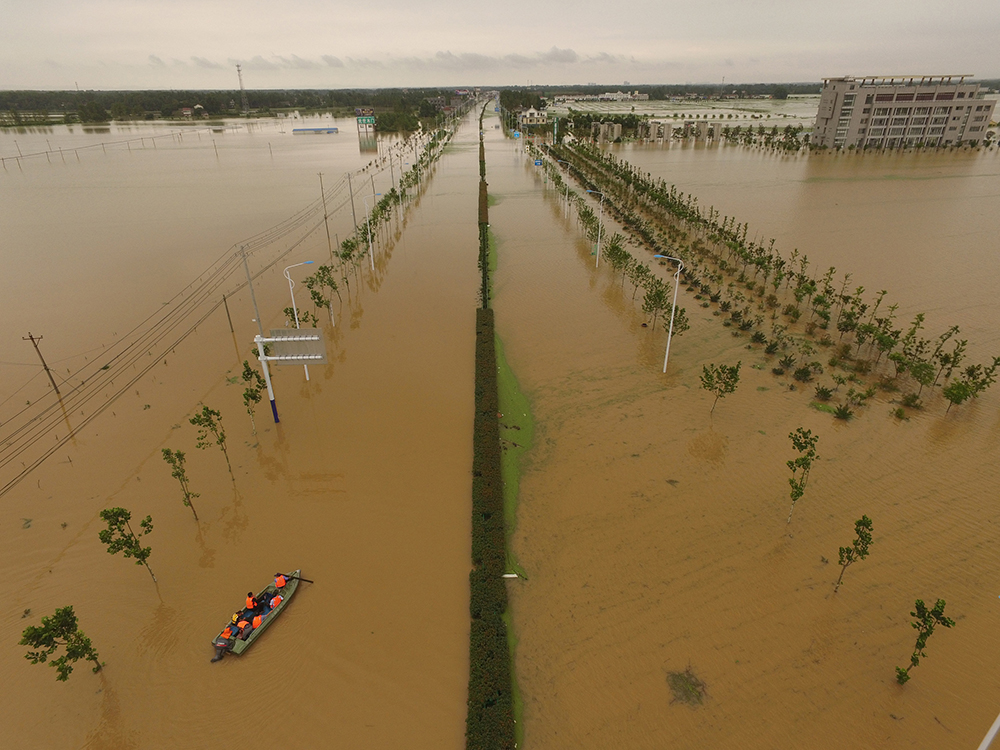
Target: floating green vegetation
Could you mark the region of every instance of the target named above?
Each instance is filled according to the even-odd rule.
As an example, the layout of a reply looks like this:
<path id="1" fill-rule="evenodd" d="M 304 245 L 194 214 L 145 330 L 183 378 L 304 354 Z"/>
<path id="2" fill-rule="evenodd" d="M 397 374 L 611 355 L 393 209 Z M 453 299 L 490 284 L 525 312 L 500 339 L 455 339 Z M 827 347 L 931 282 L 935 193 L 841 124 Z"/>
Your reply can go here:
<path id="1" fill-rule="evenodd" d="M 672 702 L 681 702 L 693 706 L 701 705 L 707 693 L 706 684 L 695 675 L 690 665 L 682 672 L 668 672 L 667 681 L 674 697 Z"/>

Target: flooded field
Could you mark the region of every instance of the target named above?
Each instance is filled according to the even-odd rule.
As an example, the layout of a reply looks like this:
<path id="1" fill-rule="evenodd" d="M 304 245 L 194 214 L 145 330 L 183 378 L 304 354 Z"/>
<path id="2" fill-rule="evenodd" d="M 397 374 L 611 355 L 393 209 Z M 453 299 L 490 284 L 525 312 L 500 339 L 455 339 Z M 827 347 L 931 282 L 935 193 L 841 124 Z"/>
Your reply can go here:
<path id="1" fill-rule="evenodd" d="M 665 333 L 640 326 L 646 319 L 608 266 L 595 271 L 591 245 L 518 147 L 495 136 L 487 145 L 493 228 L 498 240 L 497 325 L 509 361 L 532 405 L 536 436 L 524 468 L 514 551 L 529 576 L 511 589 L 518 644 L 516 667 L 524 703 L 525 748 L 789 747 L 975 747 L 996 716 L 1000 685 L 994 670 L 1000 570 L 995 541 L 1000 422 L 995 391 L 947 415 L 940 395 L 904 422 L 890 417 L 892 393 L 882 393 L 854 420 L 846 424 L 809 407 L 809 393 L 789 390 L 790 379 L 772 376 L 769 363 L 682 292 L 693 328 L 672 343 L 669 373 L 661 375 Z M 751 226 L 787 251 L 796 246 L 820 267 L 835 265 L 871 289 L 887 288 L 903 314 L 927 309 L 930 332 L 959 323 L 977 362 L 999 352 L 989 279 L 997 278 L 997 239 L 989 211 L 998 190 L 996 153 L 923 156 L 783 158 L 752 150 L 661 149 L 631 146 L 617 153 Z M 910 682 L 900 689 L 893 668 L 906 665 L 915 642 L 908 615 L 916 599 L 944 599 L 957 627 L 937 630 Z M 819 434 L 819 460 L 790 525 L 786 461 L 795 455 L 787 435 L 800 426 Z M 710 414 L 713 398 L 699 388 L 702 364 L 744 362 L 740 387 Z M 862 513 L 875 522 L 871 556 L 849 569 L 836 596 L 838 547 L 848 545 Z M 693 708 L 675 701 L 667 677 L 688 670 L 707 685 L 703 704 Z M 951 268 L 927 261 L 945 254 Z"/>
<path id="2" fill-rule="evenodd" d="M 74 410 L 19 456 L 4 452 L 4 483 L 73 426 L 75 438 L 1 498 L 0 526 L 5 570 L 18 584 L 0 621 L 4 747 L 129 748 L 229 747 L 279 732 L 282 747 L 344 746 L 454 748 L 463 746 L 468 658 L 469 511 L 476 258 L 475 188 L 478 177 L 474 125 L 462 130 L 405 211 L 375 245 L 375 273 L 364 263 L 335 306 L 336 327 L 317 309 L 332 364 L 320 368 L 276 367 L 275 386 L 281 424 L 272 424 L 266 399 L 258 409 L 256 438 L 243 405 L 239 371 L 258 330 L 246 288 L 229 296 L 233 334 L 219 297 L 246 282 L 241 264 L 225 266 L 214 291 L 139 353 L 156 365 L 87 426 Z M 66 160 L 31 159 L 0 174 L 4 244 L 3 317 L 8 324 L 0 383 L 5 434 L 24 408 L 54 401 L 26 335 L 33 332 L 67 393 L 80 384 L 71 373 L 98 358 L 145 318 L 202 294 L 192 281 L 237 243 L 251 237 L 250 265 L 265 329 L 287 325 L 281 308 L 290 304 L 283 266 L 329 258 L 321 213 L 277 238 L 260 234 L 319 200 L 319 171 L 330 193 L 331 233 L 342 240 L 354 225 L 346 190 L 333 194 L 345 174 L 371 162 L 349 120 L 339 136 L 297 136 L 273 130 L 169 137 L 146 147 L 91 149 Z M 298 568 L 310 579 L 249 654 L 211 665 L 211 640 L 250 589 L 262 588 L 274 571 Z M 28 664 L 17 642 L 24 627 L 70 603 L 107 666 L 97 677 L 81 664 L 65 685 L 54 680 L 54 670 Z M 100 509 L 117 505 L 153 519 L 151 564 L 159 585 L 131 561 L 108 555 L 97 539 Z M 0 134 L 2 154 L 32 151 L 75 147 L 90 138 L 119 141 L 121 133 L 87 135 L 55 129 L 50 133 Z M 234 470 L 231 478 L 219 450 L 198 451 L 189 418 L 202 402 L 221 411 Z M 201 523 L 195 523 L 160 452 L 183 449 Z M 393 181 L 387 166 L 375 174 L 355 172 L 356 214 L 364 218 L 363 193 L 385 192 Z M 88 415 L 126 381 L 116 380 L 79 408 Z M 294 268 L 298 303 L 305 304 L 304 268 Z M 117 378 L 130 378 L 134 369 L 109 363 Z"/>
<path id="3" fill-rule="evenodd" d="M 68 411 L 20 457 L 5 452 L 4 483 L 73 430 L 74 437 L 1 498 L 0 527 L 5 568 L 18 585 L 1 619 L 2 720 L 11 747 L 129 748 L 222 747 L 255 741 L 278 720 L 283 746 L 462 748 L 468 671 L 468 572 L 476 246 L 477 131 L 468 121 L 404 212 L 376 242 L 374 273 L 364 263 L 330 316 L 317 309 L 332 365 L 276 372 L 277 426 L 262 403 L 253 436 L 237 376 L 257 328 L 241 265 L 226 261 L 234 245 L 247 244 L 264 329 L 286 325 L 284 266 L 328 258 L 316 173 L 325 173 L 334 242 L 354 228 L 343 175 L 375 161 L 346 121 L 337 136 L 291 136 L 290 123 L 150 138 L 151 131 L 0 133 L 0 154 L 44 153 L 0 172 L 5 273 L 0 286 L 8 332 L 0 365 L 0 419 L 11 425 L 52 396 L 26 335 L 33 332 L 63 386 L 161 309 L 191 309 L 159 339 L 142 343 L 133 367 L 118 367 L 95 399 L 106 399 L 150 366 L 107 410 L 88 421 L 94 404 Z M 523 468 L 515 552 L 529 579 L 510 583 L 526 748 L 798 747 L 975 747 L 996 716 L 1000 562 L 996 553 L 1000 394 L 994 391 L 947 414 L 939 395 L 903 422 L 889 416 L 895 394 L 882 393 L 849 424 L 809 407 L 810 399 L 683 292 L 692 328 L 672 343 L 669 372 L 661 375 L 665 332 L 642 327 L 645 317 L 607 266 L 598 269 L 575 220 L 516 144 L 507 140 L 486 121 L 491 228 L 499 244 L 494 306 L 508 361 L 531 402 L 536 434 Z M 615 152 L 789 249 L 808 253 L 813 268 L 834 265 L 870 290 L 887 288 L 902 317 L 926 310 L 929 335 L 960 324 L 973 362 L 1000 352 L 992 285 L 1000 252 L 994 220 L 1000 168 L 996 152 L 847 156 L 777 156 L 754 149 L 624 145 Z M 210 665 L 210 640 L 248 589 L 261 587 L 275 570 L 300 567 L 311 580 L 249 654 Z M 96 677 L 81 665 L 65 685 L 23 659 L 20 630 L 70 603 L 108 667 Z M 99 545 L 99 510 L 115 504 L 154 518 L 151 565 L 160 582 Z M 915 599 L 945 599 L 956 628 L 936 632 L 909 684 L 896 686 L 893 668 L 907 663 L 915 638 L 907 617 Z M 801 426 L 821 437 L 810 485 L 788 525 L 788 433 Z M 202 402 L 223 412 L 234 476 L 217 450 L 198 451 L 189 418 Z M 849 569 L 836 596 L 837 554 L 863 513 L 875 522 L 871 556 Z M 698 383 L 703 363 L 743 363 L 741 386 L 715 408 Z M 201 523 L 195 523 L 159 454 L 163 448 L 184 450 Z M 667 677 L 688 669 L 706 684 L 705 702 L 694 708 L 674 701 Z M 371 196 L 393 186 L 387 164 L 356 174 Z M 71 151 L 127 137 L 139 143 Z M 218 300 L 227 291 L 234 333 Z M 356 181 L 355 215 L 366 210 Z M 287 221 L 312 205 L 308 220 Z"/>

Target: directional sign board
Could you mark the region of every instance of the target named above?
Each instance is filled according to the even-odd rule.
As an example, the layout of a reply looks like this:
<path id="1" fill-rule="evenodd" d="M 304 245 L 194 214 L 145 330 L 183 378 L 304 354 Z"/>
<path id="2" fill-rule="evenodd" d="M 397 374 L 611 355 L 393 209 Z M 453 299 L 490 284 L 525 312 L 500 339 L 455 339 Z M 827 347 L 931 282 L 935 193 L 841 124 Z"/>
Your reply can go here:
<path id="1" fill-rule="evenodd" d="M 521 137 L 521 133 L 517 131 L 514 131 L 513 133 L 513 137 L 515 138 L 519 138 Z"/>
<path id="2" fill-rule="evenodd" d="M 374 116 L 360 116 L 356 118 L 358 125 L 375 125 L 376 120 Z"/>
<path id="3" fill-rule="evenodd" d="M 277 365 L 327 364 L 326 350 L 322 335 L 322 330 L 314 328 L 282 328 L 271 329 L 269 342 L 271 350 L 268 360 Z"/>
<path id="4" fill-rule="evenodd" d="M 542 160 L 535 160 L 534 163 L 535 166 L 542 166 Z"/>

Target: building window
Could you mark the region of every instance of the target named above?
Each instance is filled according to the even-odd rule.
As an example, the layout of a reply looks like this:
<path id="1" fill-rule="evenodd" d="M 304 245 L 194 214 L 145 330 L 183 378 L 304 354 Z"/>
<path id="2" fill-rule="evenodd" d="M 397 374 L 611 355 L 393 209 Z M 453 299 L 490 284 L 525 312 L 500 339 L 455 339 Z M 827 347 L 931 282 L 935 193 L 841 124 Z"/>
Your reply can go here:
<path id="1" fill-rule="evenodd" d="M 959 93 L 958 91 L 958 98 L 961 99 L 965 98 L 965 93 L 964 91 L 960 91 Z"/>
<path id="2" fill-rule="evenodd" d="M 923 92 L 921 93 L 917 93 L 916 98 L 917 101 L 926 101 L 934 99 L 934 92 Z"/>
<path id="3" fill-rule="evenodd" d="M 901 115 L 906 116 L 911 112 L 910 108 L 904 107 L 895 108 L 894 115 Z"/>
<path id="4" fill-rule="evenodd" d="M 947 121 L 947 117 L 936 117 L 932 119 L 932 124 L 937 125 L 944 125 Z"/>
<path id="5" fill-rule="evenodd" d="M 977 122 L 981 122 L 985 119 L 985 115 L 981 115 L 973 117 L 973 121 Z"/>
<path id="6" fill-rule="evenodd" d="M 934 115 L 945 115 L 950 114 L 952 108 L 948 107 L 938 107 L 934 108 Z"/>
<path id="7" fill-rule="evenodd" d="M 865 104 L 871 104 L 873 101 L 874 96 L 870 94 L 866 96 Z"/>
<path id="8" fill-rule="evenodd" d="M 879 102 L 893 101 L 894 97 L 893 93 L 888 93 L 884 94 L 876 94 L 876 101 Z"/>
<path id="9" fill-rule="evenodd" d="M 957 130 L 957 126 L 949 126 L 948 129 L 949 131 L 953 131 Z"/>
<path id="10" fill-rule="evenodd" d="M 954 100 L 955 96 L 954 92 L 940 92 L 936 94 L 935 99 L 941 101 Z"/>
<path id="11" fill-rule="evenodd" d="M 912 120 L 911 124 L 915 126 L 921 126 L 926 125 L 928 121 L 928 117 L 919 117 Z"/>
<path id="12" fill-rule="evenodd" d="M 914 115 L 926 115 L 930 114 L 931 108 L 927 107 L 919 107 L 914 110 Z"/>
<path id="13" fill-rule="evenodd" d="M 914 100 L 914 92 L 908 92 L 906 93 L 900 93 L 895 96 L 895 101 L 901 102 L 910 101 Z"/>
<path id="14" fill-rule="evenodd" d="M 864 108 L 863 110 L 863 114 L 868 114 L 871 112 L 871 108 Z"/>
<path id="15" fill-rule="evenodd" d="M 871 123 L 876 126 L 883 126 L 887 124 L 887 118 L 874 118 Z"/>
<path id="16" fill-rule="evenodd" d="M 890 112 L 889 108 L 875 108 L 875 116 L 887 116 Z"/>
<path id="17" fill-rule="evenodd" d="M 903 117 L 893 118 L 891 124 L 894 126 L 902 126 L 906 124 L 907 118 Z"/>
<path id="18" fill-rule="evenodd" d="M 982 130 L 982 126 L 973 126 L 968 129 L 973 132 L 977 132 Z"/>
<path id="19" fill-rule="evenodd" d="M 894 127 L 889 129 L 889 136 L 897 136 L 902 135 L 904 131 L 904 127 Z"/>

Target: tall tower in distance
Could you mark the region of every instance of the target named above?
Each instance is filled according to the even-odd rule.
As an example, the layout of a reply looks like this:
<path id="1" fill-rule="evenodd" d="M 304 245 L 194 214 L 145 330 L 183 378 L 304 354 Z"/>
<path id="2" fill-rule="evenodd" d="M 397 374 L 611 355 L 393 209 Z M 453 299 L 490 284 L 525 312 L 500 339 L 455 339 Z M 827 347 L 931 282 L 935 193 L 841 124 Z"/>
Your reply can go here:
<path id="1" fill-rule="evenodd" d="M 241 64 L 236 64 L 237 71 L 240 85 L 242 113 L 245 118 L 249 115 L 249 107 L 242 76 Z"/>

